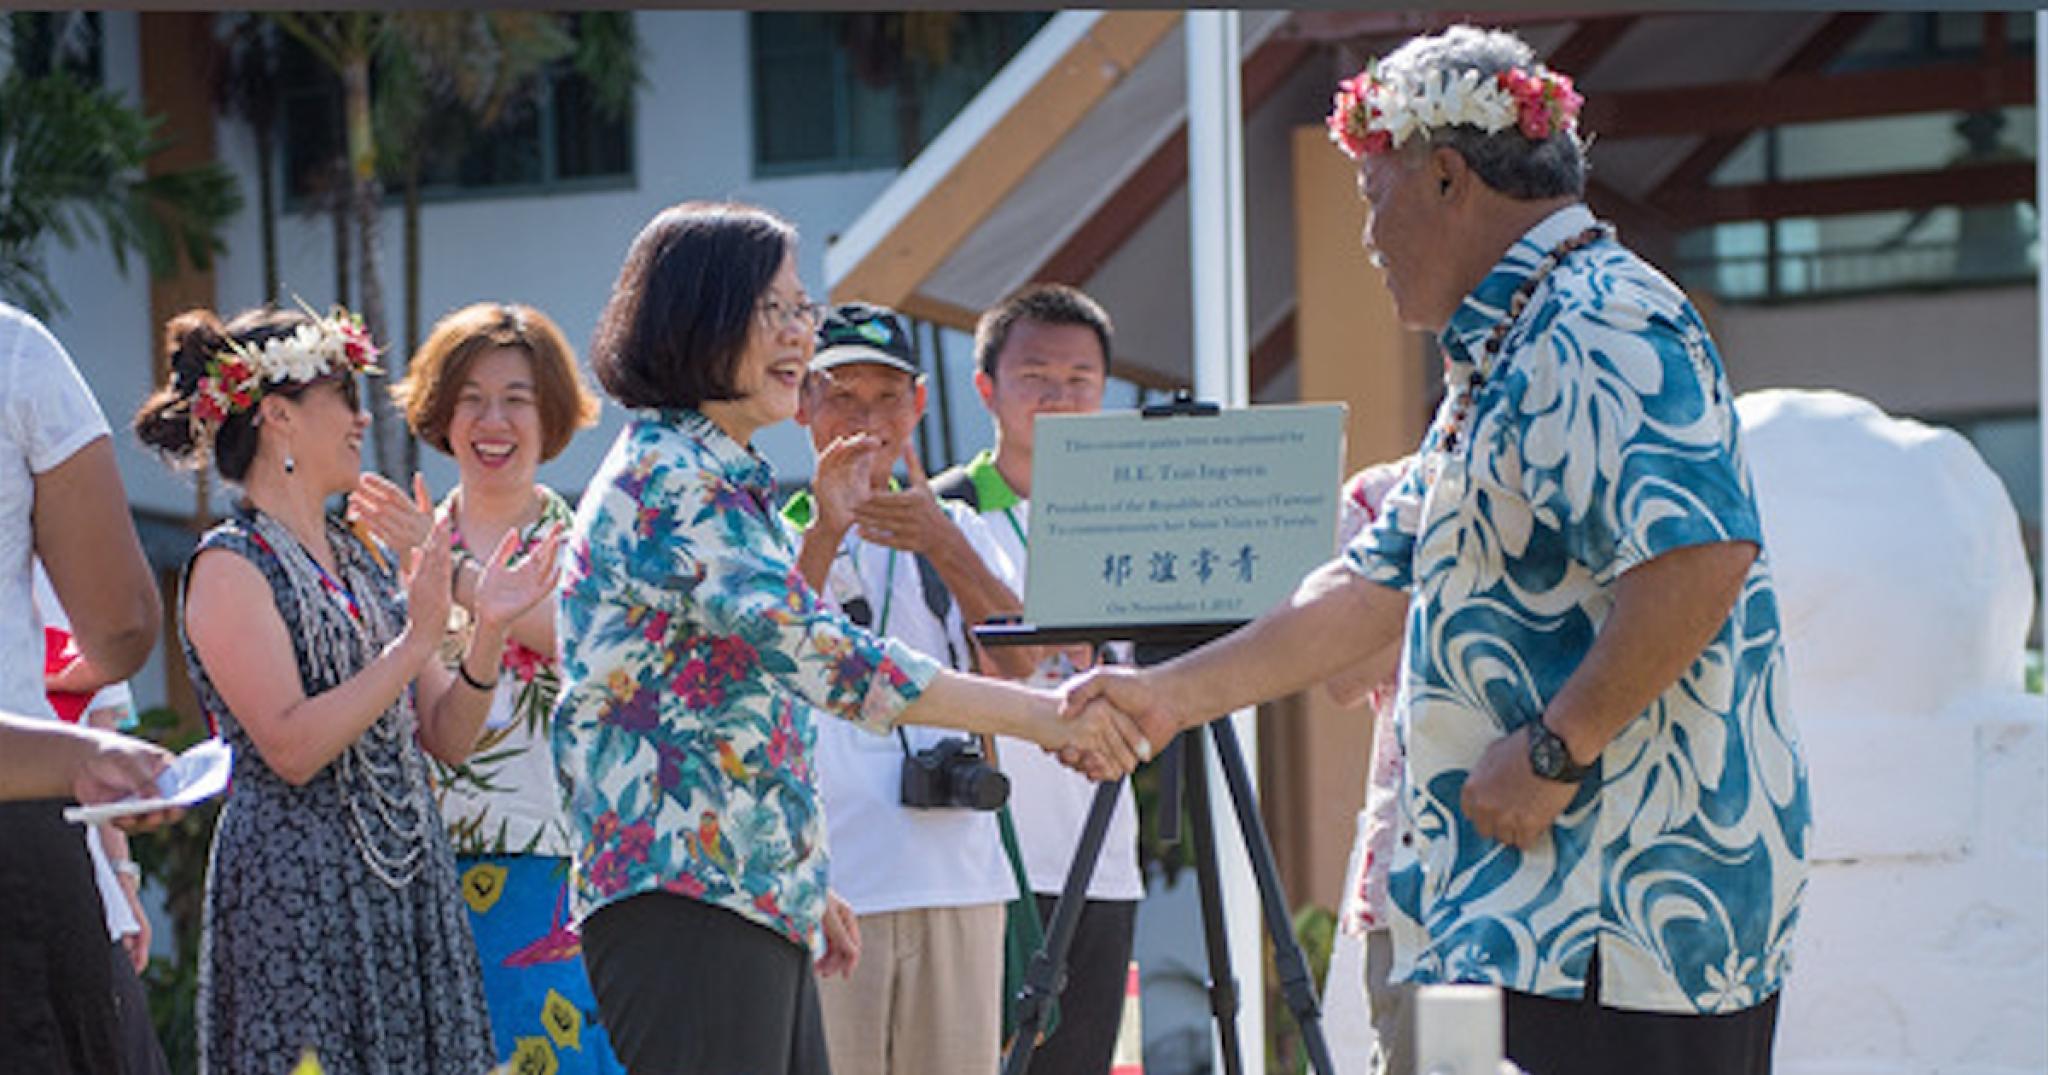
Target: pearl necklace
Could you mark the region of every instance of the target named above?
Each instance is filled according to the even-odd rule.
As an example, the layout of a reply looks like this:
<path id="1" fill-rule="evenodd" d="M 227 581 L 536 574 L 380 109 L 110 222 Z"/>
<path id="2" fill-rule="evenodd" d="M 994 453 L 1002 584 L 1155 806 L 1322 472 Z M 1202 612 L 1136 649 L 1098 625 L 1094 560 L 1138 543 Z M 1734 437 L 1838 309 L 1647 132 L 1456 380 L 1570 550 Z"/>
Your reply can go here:
<path id="1" fill-rule="evenodd" d="M 1467 382 L 1453 400 L 1446 429 L 1440 441 L 1442 451 L 1449 455 L 1457 450 L 1477 394 L 1487 382 L 1487 373 L 1496 366 L 1506 338 L 1521 316 L 1534 292 L 1553 270 L 1570 254 L 1612 234 L 1612 226 L 1601 221 L 1565 239 L 1550 249 L 1511 296 L 1506 312 L 1493 326 L 1482 346 L 1482 356 L 1467 377 Z"/>

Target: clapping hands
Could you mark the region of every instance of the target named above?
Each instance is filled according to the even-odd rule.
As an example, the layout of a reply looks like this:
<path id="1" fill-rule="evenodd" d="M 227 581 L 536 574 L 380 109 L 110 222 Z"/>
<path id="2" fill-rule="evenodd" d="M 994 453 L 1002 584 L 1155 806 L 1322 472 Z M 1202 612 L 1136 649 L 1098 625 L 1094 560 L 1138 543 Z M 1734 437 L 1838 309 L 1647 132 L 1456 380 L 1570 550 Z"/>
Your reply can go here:
<path id="1" fill-rule="evenodd" d="M 517 531 L 507 531 L 489 558 L 481 562 L 483 570 L 476 587 L 472 610 L 480 627 L 488 629 L 505 627 L 553 591 L 556 580 L 558 557 L 563 538 L 562 529 L 558 526 L 550 529 L 530 552 L 515 563 L 513 559 L 519 544 Z"/>

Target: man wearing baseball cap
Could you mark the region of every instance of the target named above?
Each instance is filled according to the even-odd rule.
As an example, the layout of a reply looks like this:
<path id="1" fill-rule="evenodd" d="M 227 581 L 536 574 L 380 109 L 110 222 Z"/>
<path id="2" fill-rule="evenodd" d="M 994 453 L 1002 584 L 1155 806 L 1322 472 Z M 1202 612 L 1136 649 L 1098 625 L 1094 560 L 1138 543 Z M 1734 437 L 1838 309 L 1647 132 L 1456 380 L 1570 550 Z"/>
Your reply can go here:
<path id="1" fill-rule="evenodd" d="M 857 914 L 862 954 L 850 977 L 820 981 L 820 996 L 833 1070 L 840 1075 L 898 1075 L 993 1070 L 999 1059 L 1005 904 L 1018 893 L 992 810 L 1008 787 L 976 743 L 932 729 L 906 728 L 882 738 L 837 720 L 818 725 L 816 772 L 826 811 L 833 887 Z M 812 485 L 789 500 L 783 516 L 801 534 L 798 567 L 812 587 L 855 622 L 965 670 L 973 670 L 978 656 L 967 629 L 1020 604 L 983 561 L 1000 555 L 977 515 L 933 497 L 912 444 L 927 393 L 906 326 L 890 309 L 857 303 L 838 306 L 822 321 L 796 419 L 809 430 L 817 460 Z M 905 484 L 890 477 L 899 457 L 908 468 Z"/>

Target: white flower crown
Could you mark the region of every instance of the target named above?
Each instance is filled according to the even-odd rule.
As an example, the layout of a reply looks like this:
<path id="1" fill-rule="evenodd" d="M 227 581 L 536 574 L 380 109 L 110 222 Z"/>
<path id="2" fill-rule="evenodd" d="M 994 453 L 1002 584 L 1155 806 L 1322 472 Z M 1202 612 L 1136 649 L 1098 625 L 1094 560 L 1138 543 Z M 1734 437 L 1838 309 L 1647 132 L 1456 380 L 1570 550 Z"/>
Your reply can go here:
<path id="1" fill-rule="evenodd" d="M 311 320 L 285 335 L 272 338 L 256 348 L 230 338 L 228 346 L 210 356 L 193 396 L 190 413 L 196 439 L 207 440 L 229 416 L 253 409 L 272 384 L 304 384 L 331 374 L 378 372 L 374 362 L 378 352 L 360 318 L 338 306 L 325 318 L 306 308 Z"/>
<path id="2" fill-rule="evenodd" d="M 1488 77 L 1469 69 L 1454 76 L 1441 69 L 1426 71 L 1415 81 L 1384 79 L 1376 60 L 1352 78 L 1340 81 L 1327 122 L 1331 139 L 1353 158 L 1390 151 L 1420 131 L 1463 124 L 1492 134 L 1516 125 L 1532 142 L 1546 139 L 1555 131 L 1574 131 L 1583 101 L 1569 77 L 1539 65 L 1527 71 L 1513 67 Z"/>

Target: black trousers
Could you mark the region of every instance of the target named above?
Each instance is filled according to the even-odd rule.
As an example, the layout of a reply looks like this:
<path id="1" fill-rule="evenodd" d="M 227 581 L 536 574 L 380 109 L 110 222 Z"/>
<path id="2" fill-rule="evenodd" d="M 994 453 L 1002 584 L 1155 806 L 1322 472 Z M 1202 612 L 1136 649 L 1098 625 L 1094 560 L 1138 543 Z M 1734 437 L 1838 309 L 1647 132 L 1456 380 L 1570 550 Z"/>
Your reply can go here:
<path id="1" fill-rule="evenodd" d="M 109 961 L 121 1052 L 125 1075 L 169 1075 L 168 1060 L 156 1036 L 149 1008 L 146 987 L 134 969 L 126 947 L 118 943 L 111 943 Z"/>
<path id="2" fill-rule="evenodd" d="M 1122 1013 L 1135 924 L 1136 901 L 1087 900 L 1068 952 L 1066 985 L 1058 996 L 1059 1020 L 1056 1031 L 1036 1048 L 1029 1070 L 1030 1075 L 1106 1075 L 1112 1061 Z M 1041 919 L 1049 930 L 1057 899 L 1054 895 L 1037 895 Z"/>
<path id="3" fill-rule="evenodd" d="M 632 1075 L 829 1075 L 830 1067 L 809 951 L 729 910 L 677 895 L 657 892 L 631 897 L 600 909 L 585 921 L 582 931 L 585 968 L 616 1055 Z"/>
<path id="4" fill-rule="evenodd" d="M 63 821 L 61 801 L 0 804 L 0 1072 L 34 1072 L 38 1075 L 115 1075 L 121 1072 L 115 996 L 108 955 L 109 940 L 82 828 Z"/>
<path id="5" fill-rule="evenodd" d="M 1585 996 L 1578 1000 L 1558 1000 L 1509 990 L 1503 991 L 1507 1055 L 1531 1075 L 1770 1075 L 1779 994 L 1741 1012 L 1719 1015 L 1681 1015 L 1619 1010 L 1598 1005 L 1599 970 L 1597 954 L 1589 970 Z"/>

